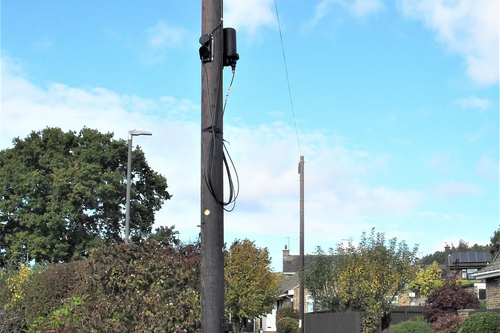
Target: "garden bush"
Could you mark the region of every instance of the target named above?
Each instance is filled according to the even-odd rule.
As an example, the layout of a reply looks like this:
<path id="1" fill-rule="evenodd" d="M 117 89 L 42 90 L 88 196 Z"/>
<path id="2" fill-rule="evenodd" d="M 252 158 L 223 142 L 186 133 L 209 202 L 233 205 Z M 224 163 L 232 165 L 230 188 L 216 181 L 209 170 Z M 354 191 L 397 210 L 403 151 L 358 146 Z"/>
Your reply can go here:
<path id="1" fill-rule="evenodd" d="M 291 318 L 285 317 L 278 320 L 277 319 L 276 325 L 277 329 L 277 333 L 289 333 L 299 328 L 299 324 L 298 320 Z"/>
<path id="2" fill-rule="evenodd" d="M 10 310 L 4 307 L 0 307 L 0 333 L 19 333 L 23 331 L 22 322 L 23 322 L 21 314 L 16 311 Z"/>
<path id="3" fill-rule="evenodd" d="M 81 296 L 84 292 L 81 277 L 84 273 L 82 269 L 86 266 L 84 261 L 77 261 L 68 263 L 51 265 L 41 268 L 35 268 L 30 280 L 25 286 L 23 293 L 23 299 L 19 301 L 19 308 L 23 314 L 26 326 L 29 326 L 37 317 L 45 316 L 62 307 L 64 302 L 71 297 Z"/>
<path id="4" fill-rule="evenodd" d="M 428 322 L 433 323 L 440 317 L 447 314 L 457 314 L 457 310 L 462 309 L 475 309 L 480 308 L 481 305 L 476 295 L 472 292 L 464 289 L 453 279 L 445 280 L 445 284 L 431 293 L 427 299 L 425 304 L 423 313 L 424 317 Z"/>
<path id="5" fill-rule="evenodd" d="M 60 319 L 59 326 L 72 332 L 154 332 L 191 333 L 200 332 L 201 325 L 200 296 L 200 250 L 198 245 L 191 245 L 174 247 L 161 245 L 154 240 L 137 244 L 121 244 L 102 246 L 93 252 L 87 262 L 85 269 L 84 284 L 87 289 L 80 305 L 72 304 L 67 309 L 78 318 L 85 318 L 85 322 L 80 320 L 64 323 L 64 315 Z"/>
<path id="6" fill-rule="evenodd" d="M 463 323 L 460 333 L 500 333 L 500 314 L 495 312 L 481 312 L 470 315 Z"/>
<path id="7" fill-rule="evenodd" d="M 432 333 L 434 332 L 431 326 L 431 325 L 424 321 L 418 320 L 409 320 L 390 327 L 390 333 Z"/>
<path id="8" fill-rule="evenodd" d="M 432 326 L 436 333 L 458 333 L 461 326 L 465 319 L 465 318 L 452 314 L 448 314 L 442 316 L 438 318 L 434 324 L 432 324 Z"/>
<path id="9" fill-rule="evenodd" d="M 299 319 L 299 315 L 297 311 L 290 307 L 282 307 L 277 310 L 277 319 L 286 318 L 290 318 Z"/>
<path id="10" fill-rule="evenodd" d="M 367 313 L 362 316 L 361 323 L 361 333 L 374 333 L 378 331 L 379 323 L 379 318 L 376 314 L 368 313 Z"/>
<path id="11" fill-rule="evenodd" d="M 0 333 L 21 332 L 25 325 L 25 320 L 22 306 L 21 305 L 26 287 L 30 285 L 29 283 L 32 273 L 28 266 L 23 265 L 13 266 L 6 269 L 0 269 Z"/>
<path id="12" fill-rule="evenodd" d="M 27 333 L 51 332 L 68 331 L 68 327 L 73 322 L 79 319 L 71 308 L 77 306 L 81 304 L 81 299 L 76 297 L 71 297 L 61 309 L 56 310 L 49 315 L 45 317 L 40 317 L 35 320 L 31 323 Z"/>

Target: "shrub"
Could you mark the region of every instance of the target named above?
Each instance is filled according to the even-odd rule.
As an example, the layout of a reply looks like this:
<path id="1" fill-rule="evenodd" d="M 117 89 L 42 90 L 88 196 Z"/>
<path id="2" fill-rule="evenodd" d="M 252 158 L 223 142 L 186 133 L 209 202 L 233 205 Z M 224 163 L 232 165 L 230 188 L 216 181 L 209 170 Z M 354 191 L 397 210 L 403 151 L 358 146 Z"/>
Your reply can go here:
<path id="1" fill-rule="evenodd" d="M 299 328 L 299 324 L 298 320 L 291 318 L 290 318 L 285 317 L 278 320 L 277 319 L 276 325 L 277 329 L 277 333 L 289 333 L 294 330 L 296 330 Z"/>
<path id="2" fill-rule="evenodd" d="M 368 313 L 363 315 L 361 321 L 361 333 L 372 333 L 377 332 L 379 325 L 379 319 L 377 315 Z"/>
<path id="3" fill-rule="evenodd" d="M 390 331 L 392 333 L 433 333 L 433 329 L 432 329 L 431 325 L 424 321 L 416 320 L 410 320 L 398 324 L 393 326 L 391 326 Z"/>
<path id="4" fill-rule="evenodd" d="M 433 329 L 438 333 L 458 333 L 461 326 L 465 319 L 465 318 L 452 314 L 448 314 L 442 316 L 438 318 L 434 324 L 432 324 Z"/>
<path id="5" fill-rule="evenodd" d="M 282 307 L 277 310 L 277 319 L 286 318 L 290 318 L 299 319 L 299 315 L 297 311 L 290 307 Z"/>
<path id="6" fill-rule="evenodd" d="M 12 275 L 6 278 L 5 282 L 9 292 L 10 292 L 11 298 L 5 307 L 7 307 L 12 309 L 16 307 L 17 303 L 24 297 L 24 292 L 25 286 L 28 282 L 32 273 L 30 269 L 26 265 L 21 265 L 17 274 Z"/>
<path id="7" fill-rule="evenodd" d="M 56 264 L 45 267 L 37 272 L 33 273 L 29 284 L 27 284 L 24 290 L 24 296 L 23 300 L 19 302 L 19 307 L 23 310 L 24 320 L 28 327 L 36 318 L 45 316 L 62 307 L 64 302 L 71 297 L 82 296 L 82 291 L 75 291 L 80 287 L 82 282 L 80 277 L 83 273 L 82 270 L 85 264 L 84 260 L 62 264 Z"/>
<path id="8" fill-rule="evenodd" d="M 450 279 L 445 281 L 444 285 L 436 290 L 427 298 L 423 313 L 424 317 L 428 322 L 433 323 L 440 317 L 446 314 L 457 314 L 457 310 L 462 309 L 475 309 L 480 308 L 480 303 L 477 297 L 474 293 L 464 289 L 458 285 L 454 279 Z"/>
<path id="9" fill-rule="evenodd" d="M 63 308 L 56 310 L 48 316 L 44 317 L 40 317 L 33 322 L 30 326 L 31 326 L 27 331 L 27 333 L 47 332 L 68 331 L 63 329 L 68 326 L 68 324 L 78 319 L 77 315 L 74 314 L 71 308 L 75 306 L 81 305 L 81 298 L 72 297 L 64 306 Z"/>
<path id="10" fill-rule="evenodd" d="M 93 252 L 86 265 L 84 280 L 87 287 L 86 295 L 82 299 L 82 305 L 70 306 L 69 310 L 79 318 L 85 318 L 85 322 L 79 320 L 60 326 L 66 328 L 71 332 L 152 332 L 191 333 L 200 332 L 201 323 L 200 298 L 200 250 L 198 245 L 179 246 L 175 248 L 171 246 L 162 246 L 153 240 L 138 244 L 123 244 L 102 246 Z"/>
<path id="11" fill-rule="evenodd" d="M 10 310 L 4 307 L 0 307 L 0 333 L 19 333 L 23 331 L 22 322 L 22 317 L 19 312 Z"/>
<path id="12" fill-rule="evenodd" d="M 500 333 L 500 314 L 493 312 L 480 312 L 469 316 L 463 323 L 461 333 L 486 333 L 484 332 L 493 333 Z"/>

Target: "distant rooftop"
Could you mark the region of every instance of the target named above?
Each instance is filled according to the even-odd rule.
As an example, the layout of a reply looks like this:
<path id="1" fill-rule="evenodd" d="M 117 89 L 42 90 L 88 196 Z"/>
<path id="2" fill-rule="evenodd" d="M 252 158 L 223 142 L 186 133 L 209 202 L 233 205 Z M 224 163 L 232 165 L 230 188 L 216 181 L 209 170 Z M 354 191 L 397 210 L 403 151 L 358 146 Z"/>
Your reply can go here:
<path id="1" fill-rule="evenodd" d="M 283 256 L 283 273 L 285 274 L 289 274 L 294 273 L 299 271 L 299 264 L 300 256 L 298 255 L 286 255 L 288 256 Z M 313 255 L 304 255 L 304 267 L 307 267 L 310 263 Z"/>

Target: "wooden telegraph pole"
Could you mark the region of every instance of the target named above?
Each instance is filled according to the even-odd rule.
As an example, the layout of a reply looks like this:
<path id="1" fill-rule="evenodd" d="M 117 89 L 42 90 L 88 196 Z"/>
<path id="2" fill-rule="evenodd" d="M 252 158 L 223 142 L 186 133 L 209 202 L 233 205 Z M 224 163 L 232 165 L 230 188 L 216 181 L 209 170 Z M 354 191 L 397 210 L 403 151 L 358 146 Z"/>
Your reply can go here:
<path id="1" fill-rule="evenodd" d="M 300 156 L 299 170 L 300 178 L 300 243 L 299 270 L 300 274 L 299 311 L 299 318 L 301 323 L 301 327 L 299 330 L 300 333 L 304 333 L 304 302 L 305 304 L 304 295 L 304 285 L 303 281 L 304 263 L 304 156 Z"/>
<path id="2" fill-rule="evenodd" d="M 219 333 L 223 331 L 224 302 L 224 256 L 223 252 L 224 238 L 223 181 L 223 124 L 222 101 L 223 41 L 223 30 L 222 19 L 223 7 L 222 0 L 202 0 L 202 31 L 200 57 L 202 61 L 201 132 L 201 291 L 201 319 L 202 333 Z"/>

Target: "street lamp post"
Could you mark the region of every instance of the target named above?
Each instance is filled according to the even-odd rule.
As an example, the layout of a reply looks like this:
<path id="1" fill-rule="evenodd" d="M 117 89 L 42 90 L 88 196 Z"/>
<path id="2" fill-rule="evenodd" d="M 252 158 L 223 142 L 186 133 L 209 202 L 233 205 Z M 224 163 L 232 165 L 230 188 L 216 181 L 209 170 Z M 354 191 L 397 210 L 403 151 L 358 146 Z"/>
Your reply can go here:
<path id="1" fill-rule="evenodd" d="M 126 215 L 125 238 L 125 242 L 129 244 L 130 222 L 130 203 L 131 181 L 131 172 L 132 150 L 132 142 L 133 136 L 137 136 L 146 135 L 151 136 L 152 134 L 151 132 L 134 130 L 130 130 L 128 137 L 128 152 L 127 175 L 127 180 L 126 203 Z"/>

